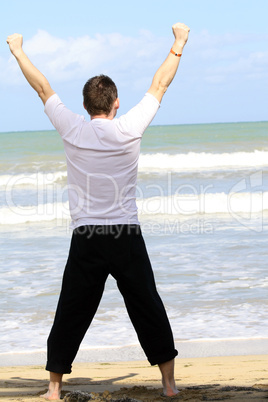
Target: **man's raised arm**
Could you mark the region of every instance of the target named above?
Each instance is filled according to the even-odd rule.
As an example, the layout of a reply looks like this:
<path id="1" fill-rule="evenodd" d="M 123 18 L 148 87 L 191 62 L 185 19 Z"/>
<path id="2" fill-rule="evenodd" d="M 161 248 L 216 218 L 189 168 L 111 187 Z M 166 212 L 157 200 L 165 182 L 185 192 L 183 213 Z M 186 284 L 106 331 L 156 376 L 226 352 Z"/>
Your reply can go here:
<path id="1" fill-rule="evenodd" d="M 177 71 L 183 49 L 188 39 L 188 35 L 190 30 L 189 27 L 182 23 L 178 23 L 174 25 L 173 24 L 172 28 L 175 39 L 174 43 L 169 54 L 164 62 L 157 71 L 153 79 L 152 84 L 148 92 L 155 96 L 155 98 L 161 103 L 162 98 L 168 87 L 172 81 Z"/>
<path id="2" fill-rule="evenodd" d="M 54 94 L 54 92 L 51 87 L 49 83 L 42 73 L 33 65 L 24 52 L 22 48 L 23 40 L 22 35 L 18 34 L 14 34 L 7 37 L 7 42 L 9 46 L 11 52 L 16 59 L 20 67 L 22 72 L 29 83 L 38 94 L 45 105 L 47 100 L 50 96 Z"/>

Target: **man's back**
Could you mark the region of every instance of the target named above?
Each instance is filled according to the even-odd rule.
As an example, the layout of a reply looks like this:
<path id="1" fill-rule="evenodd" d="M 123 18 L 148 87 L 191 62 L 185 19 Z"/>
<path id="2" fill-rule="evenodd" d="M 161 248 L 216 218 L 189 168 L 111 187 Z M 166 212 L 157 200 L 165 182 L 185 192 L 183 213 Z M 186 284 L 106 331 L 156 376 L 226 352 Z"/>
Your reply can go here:
<path id="1" fill-rule="evenodd" d="M 144 131 L 153 118 L 159 107 L 159 103 L 152 95 L 148 94 L 143 98 L 141 102 L 126 114 L 117 119 L 96 118 L 88 122 L 83 117 L 73 113 L 64 106 L 55 93 L 46 101 L 45 110 L 51 121 L 62 137 L 66 154 L 68 174 L 68 185 L 70 209 L 74 228 L 84 225 L 117 224 L 138 224 L 137 210 L 135 198 L 138 162 L 140 147 L 140 142 Z"/>

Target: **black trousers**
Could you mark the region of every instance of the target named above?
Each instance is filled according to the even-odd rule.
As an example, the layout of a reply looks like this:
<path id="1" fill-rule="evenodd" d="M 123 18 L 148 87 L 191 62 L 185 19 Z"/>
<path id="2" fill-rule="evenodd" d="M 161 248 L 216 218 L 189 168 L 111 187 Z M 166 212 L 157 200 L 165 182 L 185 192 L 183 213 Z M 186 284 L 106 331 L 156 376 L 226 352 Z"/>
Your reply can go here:
<path id="1" fill-rule="evenodd" d="M 59 373 L 70 373 L 73 360 L 78 352 L 79 346 L 96 312 L 103 293 L 106 280 L 109 274 L 113 276 L 122 295 L 130 318 L 138 336 L 141 345 L 149 361 L 153 365 L 163 363 L 172 359 L 178 354 L 174 347 L 174 342 L 172 333 L 165 309 L 156 288 L 153 273 L 139 225 L 122 225 L 98 226 L 82 226 L 74 230 L 72 237 L 69 254 L 63 278 L 62 287 L 54 321 L 48 340 L 48 359 L 46 367 L 48 371 Z"/>

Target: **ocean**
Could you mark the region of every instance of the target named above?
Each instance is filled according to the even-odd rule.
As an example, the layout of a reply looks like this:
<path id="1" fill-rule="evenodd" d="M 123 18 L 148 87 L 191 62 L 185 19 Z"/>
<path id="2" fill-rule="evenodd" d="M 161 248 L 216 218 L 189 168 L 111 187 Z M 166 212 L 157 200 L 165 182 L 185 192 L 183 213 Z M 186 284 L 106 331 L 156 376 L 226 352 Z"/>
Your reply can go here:
<path id="1" fill-rule="evenodd" d="M 147 129 L 142 140 L 137 189 L 137 202 L 141 226 L 154 271 L 158 289 L 168 313 L 176 342 L 183 342 L 233 340 L 255 340 L 268 338 L 267 290 L 268 284 L 267 262 L 268 256 L 267 239 L 268 221 L 268 122 L 160 126 L 152 126 Z M 67 258 L 71 234 L 68 207 L 66 165 L 62 142 L 57 132 L 49 131 L 0 133 L 0 235 L 1 239 L 0 302 L 0 357 L 7 353 L 15 354 L 45 351 L 47 337 L 51 327 L 60 289 L 62 274 Z M 137 345 L 138 340 L 127 315 L 123 301 L 113 278 L 108 278 L 103 299 L 93 322 L 81 346 L 81 351 L 103 349 L 104 355 L 115 348 Z"/>

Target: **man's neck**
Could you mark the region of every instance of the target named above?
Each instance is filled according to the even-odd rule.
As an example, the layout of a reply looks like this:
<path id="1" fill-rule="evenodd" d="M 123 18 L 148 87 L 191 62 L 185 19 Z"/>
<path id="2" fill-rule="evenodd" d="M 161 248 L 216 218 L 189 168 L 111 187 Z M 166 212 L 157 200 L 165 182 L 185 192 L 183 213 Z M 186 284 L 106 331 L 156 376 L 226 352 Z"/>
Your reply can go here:
<path id="1" fill-rule="evenodd" d="M 119 106 L 119 99 L 118 102 L 118 106 L 117 108 L 114 104 L 114 106 L 108 115 L 104 114 L 102 114 L 90 116 L 91 118 L 91 120 L 99 118 L 104 119 L 113 120 L 117 113 L 117 110 Z"/>
<path id="2" fill-rule="evenodd" d="M 112 120 L 114 117 L 114 115 L 112 114 L 107 115 L 103 114 L 99 114 L 101 115 L 97 115 L 91 116 L 91 120 L 99 118 L 103 119 L 107 119 Z"/>

